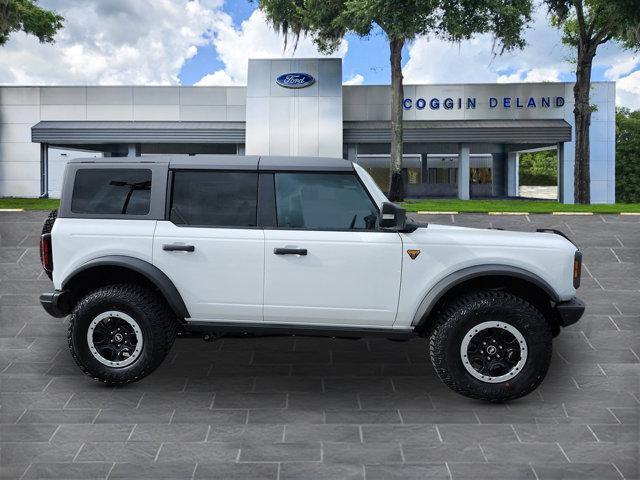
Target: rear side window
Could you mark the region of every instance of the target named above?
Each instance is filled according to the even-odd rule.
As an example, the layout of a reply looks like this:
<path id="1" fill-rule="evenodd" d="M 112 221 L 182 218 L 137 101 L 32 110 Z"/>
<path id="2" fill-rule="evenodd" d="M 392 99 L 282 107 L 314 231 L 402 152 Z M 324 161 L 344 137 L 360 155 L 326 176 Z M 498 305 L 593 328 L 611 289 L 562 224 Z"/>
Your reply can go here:
<path id="1" fill-rule="evenodd" d="M 150 169 L 81 169 L 76 172 L 71 203 L 71 212 L 81 214 L 134 215 L 145 215 L 149 213 L 152 174 Z"/>
<path id="2" fill-rule="evenodd" d="M 248 172 L 198 171 L 174 171 L 170 220 L 177 225 L 232 227 L 255 227 L 257 223 L 257 193 L 258 173 Z"/>
<path id="3" fill-rule="evenodd" d="M 355 175 L 345 174 L 303 173 L 276 173 L 275 180 L 277 220 L 278 227 L 299 229 L 360 230 L 372 230 L 376 228 L 377 216 L 377 209 L 358 180 Z"/>

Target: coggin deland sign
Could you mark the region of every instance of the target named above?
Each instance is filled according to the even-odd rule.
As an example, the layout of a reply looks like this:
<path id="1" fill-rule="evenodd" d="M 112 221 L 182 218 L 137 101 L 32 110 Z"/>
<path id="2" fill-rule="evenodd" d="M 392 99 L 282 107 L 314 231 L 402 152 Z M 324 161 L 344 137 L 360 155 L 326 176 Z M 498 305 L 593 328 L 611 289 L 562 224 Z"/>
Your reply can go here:
<path id="1" fill-rule="evenodd" d="M 553 97 L 549 96 L 533 97 L 514 97 L 508 96 L 506 97 L 488 97 L 487 105 L 491 109 L 499 108 L 504 109 L 518 108 L 527 109 L 562 107 L 565 103 L 564 97 L 560 96 Z M 405 98 L 403 102 L 404 109 L 409 110 L 413 108 L 420 110 L 426 109 L 437 110 L 443 109 L 448 110 L 476 109 L 477 97 L 457 98 L 446 97 L 441 99 L 435 97 L 429 99 L 421 98 L 415 99 L 409 98 Z"/>
<path id="2" fill-rule="evenodd" d="M 540 96 L 518 97 L 507 96 L 503 97 L 488 97 L 487 104 L 489 109 L 509 109 L 513 108 L 520 109 L 559 108 L 564 106 L 565 102 L 564 97 L 560 96 Z M 422 110 L 427 108 L 433 110 L 452 110 L 475 109 L 477 104 L 477 97 L 455 98 L 450 97 L 442 98 L 433 97 L 429 99 L 421 98 L 414 99 L 406 97 L 403 101 L 403 106 L 405 110 L 415 109 Z M 296 72 L 282 74 L 276 78 L 276 83 L 285 88 L 298 89 L 307 87 L 315 83 L 315 78 L 307 73 Z"/>

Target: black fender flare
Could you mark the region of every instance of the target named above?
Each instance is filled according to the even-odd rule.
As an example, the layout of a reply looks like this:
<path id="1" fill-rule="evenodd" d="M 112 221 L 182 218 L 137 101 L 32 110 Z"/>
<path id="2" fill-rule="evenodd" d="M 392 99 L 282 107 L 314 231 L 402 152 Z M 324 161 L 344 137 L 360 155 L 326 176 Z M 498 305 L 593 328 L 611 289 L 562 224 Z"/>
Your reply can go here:
<path id="1" fill-rule="evenodd" d="M 436 283 L 427 293 L 419 305 L 414 315 L 412 322 L 412 326 L 420 326 L 424 320 L 442 297 L 452 288 L 468 280 L 481 277 L 502 276 L 517 278 L 531 283 L 539 288 L 548 295 L 551 301 L 556 302 L 560 302 L 560 297 L 551 285 L 539 276 L 529 271 L 518 267 L 503 265 L 479 265 L 461 269 L 448 275 Z"/>
<path id="2" fill-rule="evenodd" d="M 165 273 L 155 266 L 148 262 L 139 258 L 120 255 L 111 255 L 96 258 L 85 263 L 73 271 L 66 277 L 62 283 L 62 291 L 79 274 L 89 269 L 98 267 L 109 266 L 122 267 L 133 271 L 143 276 L 156 286 L 166 299 L 170 307 L 179 318 L 189 318 L 190 316 L 182 297 L 173 283 Z"/>

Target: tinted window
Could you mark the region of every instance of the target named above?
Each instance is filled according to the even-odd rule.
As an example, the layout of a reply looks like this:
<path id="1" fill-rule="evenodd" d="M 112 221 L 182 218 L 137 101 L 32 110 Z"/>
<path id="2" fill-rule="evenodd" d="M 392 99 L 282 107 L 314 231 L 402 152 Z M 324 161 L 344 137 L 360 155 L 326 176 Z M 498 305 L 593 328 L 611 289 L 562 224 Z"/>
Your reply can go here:
<path id="1" fill-rule="evenodd" d="M 340 230 L 355 229 L 375 229 L 377 217 L 377 210 L 359 181 L 354 175 L 346 174 L 338 174 L 280 173 L 275 176 L 277 216 L 278 226 L 289 228 L 324 229 L 336 229 Z"/>
<path id="2" fill-rule="evenodd" d="M 152 176 L 151 170 L 145 169 L 81 169 L 76 172 L 71 205 L 71 212 L 80 214 L 145 215 L 149 213 L 150 205 L 151 180 Z"/>
<path id="3" fill-rule="evenodd" d="M 174 173 L 172 202 L 170 218 L 173 223 L 180 225 L 242 227 L 256 226 L 257 210 L 257 173 L 236 172 L 200 171 L 178 171 Z"/>

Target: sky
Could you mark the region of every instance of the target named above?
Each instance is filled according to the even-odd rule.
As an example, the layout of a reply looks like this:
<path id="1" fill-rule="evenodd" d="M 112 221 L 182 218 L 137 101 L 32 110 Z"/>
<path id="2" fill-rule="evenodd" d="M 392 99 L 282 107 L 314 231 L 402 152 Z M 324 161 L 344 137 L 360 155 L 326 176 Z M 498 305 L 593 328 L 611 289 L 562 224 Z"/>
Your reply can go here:
<path id="1" fill-rule="evenodd" d="M 0 47 L 0 85 L 241 85 L 246 84 L 247 58 L 300 57 L 320 56 L 310 39 L 302 38 L 296 50 L 289 48 L 285 51 L 283 37 L 270 28 L 255 1 L 242 0 L 39 0 L 42 6 L 56 10 L 65 17 L 65 28 L 58 33 L 55 45 L 41 44 L 33 37 L 17 32 L 4 47 Z M 419 37 L 403 50 L 403 71 L 406 83 L 452 83 L 573 81 L 572 51 L 562 44 L 560 31 L 550 26 L 544 7 L 537 6 L 532 23 L 525 33 L 526 48 L 499 56 L 492 54 L 492 36 L 482 35 L 456 45 L 434 38 Z M 348 34 L 333 56 L 343 58 L 343 83 L 348 84 L 390 84 L 389 47 L 383 33 L 376 31 L 367 39 Z M 640 110 L 640 54 L 624 50 L 613 42 L 598 48 L 592 76 L 593 80 L 616 80 L 617 105 Z"/>

